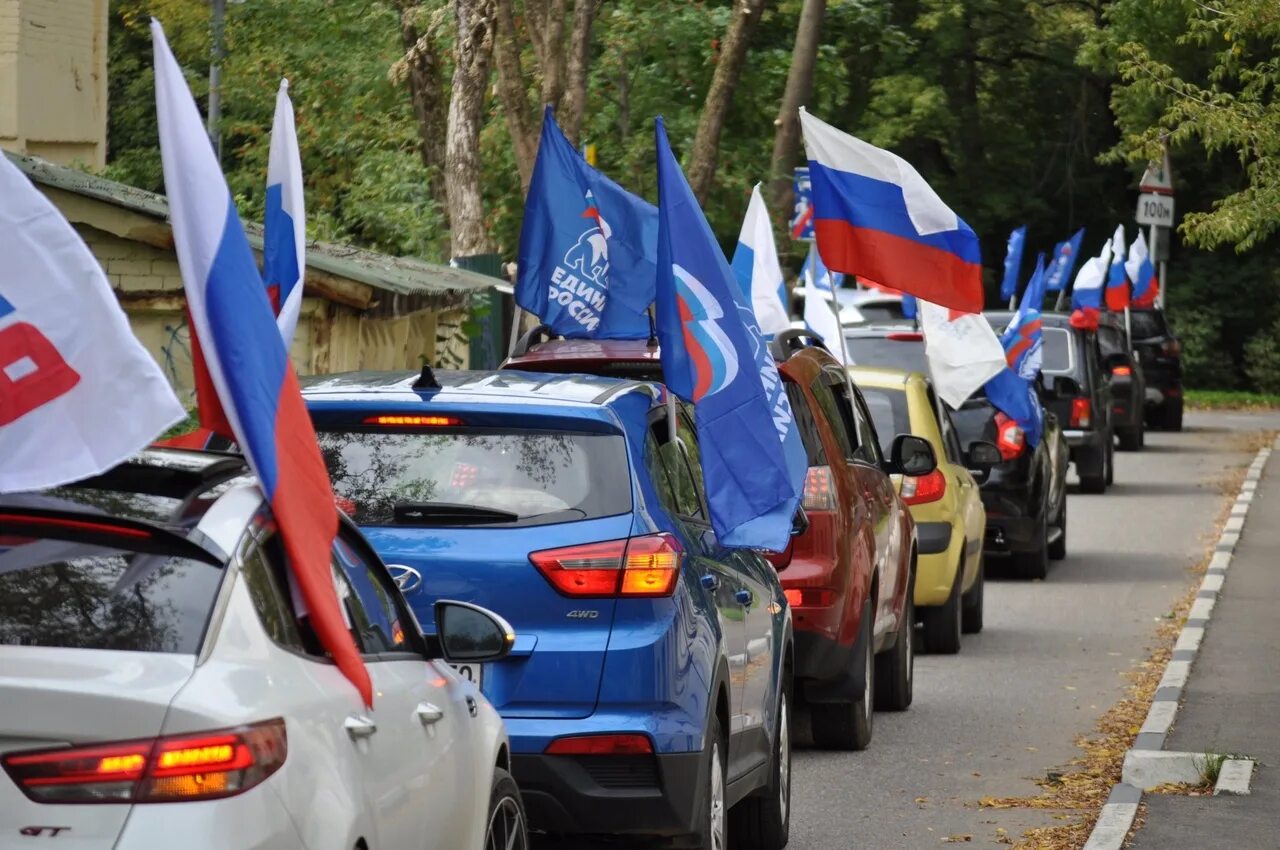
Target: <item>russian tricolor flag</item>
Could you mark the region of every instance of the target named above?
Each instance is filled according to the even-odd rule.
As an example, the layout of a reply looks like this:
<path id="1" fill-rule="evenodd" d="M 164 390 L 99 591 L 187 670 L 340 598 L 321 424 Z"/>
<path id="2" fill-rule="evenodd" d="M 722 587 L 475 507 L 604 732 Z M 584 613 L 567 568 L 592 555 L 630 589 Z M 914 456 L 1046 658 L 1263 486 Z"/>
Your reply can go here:
<path id="1" fill-rule="evenodd" d="M 1073 312 L 1071 319 L 1073 325 L 1084 328 L 1096 328 L 1102 301 L 1102 295 L 1111 261 L 1112 242 L 1108 241 L 1104 245 L 1102 252 L 1098 257 L 1091 258 L 1081 266 L 1071 290 L 1071 304 Z"/>
<path id="2" fill-rule="evenodd" d="M 786 292 L 772 227 L 758 183 L 753 189 L 751 198 L 742 226 L 731 267 L 738 281 L 751 303 L 762 335 L 772 336 L 790 327 L 789 313 L 786 306 Z"/>
<path id="3" fill-rule="evenodd" d="M 263 277 L 278 313 L 277 323 L 287 351 L 291 344 L 298 320 L 302 300 L 305 263 L 305 215 L 301 158 L 297 139 L 293 106 L 288 94 L 288 79 L 283 79 L 278 90 L 269 155 L 264 228 Z"/>
<path id="4" fill-rule="evenodd" d="M 844 133 L 800 109 L 800 116 L 809 163 L 815 214 L 815 238 L 825 264 L 833 270 L 870 278 L 885 286 L 958 311 L 977 314 L 984 307 L 979 240 L 973 230 L 948 207 L 910 164 L 896 155 Z"/>
<path id="5" fill-rule="evenodd" d="M 210 376 L 237 440 L 258 478 L 280 528 L 289 564 L 317 637 L 369 706 L 373 704 L 370 678 L 345 622 L 331 577 L 331 554 L 338 523 L 335 501 L 313 427 L 232 198 L 190 92 L 158 22 L 152 20 L 157 110 L 163 169 L 176 248 L 193 325 L 202 343 Z"/>
<path id="6" fill-rule="evenodd" d="M 1127 274 L 1133 285 L 1132 306 L 1136 308 L 1149 308 L 1154 306 L 1159 290 L 1159 282 L 1155 268 L 1150 258 L 1144 235 L 1140 231 L 1129 249 L 1128 258 L 1125 265 Z"/>
<path id="7" fill-rule="evenodd" d="M 1105 295 L 1107 309 L 1116 312 L 1124 311 L 1130 304 L 1130 282 L 1126 272 L 1124 226 L 1120 223 L 1114 233 L 1111 243 L 1111 258 L 1107 278 Z"/>

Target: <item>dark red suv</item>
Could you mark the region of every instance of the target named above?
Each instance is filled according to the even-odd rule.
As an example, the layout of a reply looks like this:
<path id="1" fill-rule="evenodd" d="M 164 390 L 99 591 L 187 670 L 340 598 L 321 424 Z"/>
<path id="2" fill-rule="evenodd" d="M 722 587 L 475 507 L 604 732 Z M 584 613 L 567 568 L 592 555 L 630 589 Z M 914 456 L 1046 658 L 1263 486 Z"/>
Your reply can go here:
<path id="1" fill-rule="evenodd" d="M 771 556 L 794 613 L 797 697 L 810 707 L 815 743 L 828 748 L 863 749 L 871 742 L 873 709 L 905 710 L 912 701 L 914 650 L 912 593 L 916 556 L 914 523 L 888 475 L 890 471 L 926 475 L 935 463 L 931 448 L 920 439 L 903 434 L 894 443 L 894 458 L 884 458 L 864 401 L 838 362 L 803 331 L 788 330 L 771 343 L 809 461 L 803 504 L 809 525 L 784 552 Z M 545 328 L 537 328 L 519 341 L 502 368 L 549 372 L 577 372 L 662 381 L 657 341 L 552 339 Z"/>

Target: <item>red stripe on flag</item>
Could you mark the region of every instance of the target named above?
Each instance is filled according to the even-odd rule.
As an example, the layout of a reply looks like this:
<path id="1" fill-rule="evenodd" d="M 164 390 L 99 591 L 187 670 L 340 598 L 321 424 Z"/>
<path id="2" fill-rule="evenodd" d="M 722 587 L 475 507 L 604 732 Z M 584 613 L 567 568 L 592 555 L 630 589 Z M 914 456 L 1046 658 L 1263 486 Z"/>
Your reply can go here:
<path id="1" fill-rule="evenodd" d="M 984 299 L 980 264 L 966 262 L 950 252 L 909 239 L 870 229 L 856 227 L 846 221 L 834 219 L 816 219 L 815 236 L 823 262 L 831 270 L 868 277 L 882 284 L 916 296 L 924 300 L 965 313 L 979 313 L 983 310 Z"/>
<path id="2" fill-rule="evenodd" d="M 1129 286 L 1127 282 L 1116 286 L 1106 288 L 1105 294 L 1105 298 L 1107 309 L 1114 312 L 1120 312 L 1130 305 L 1130 297 Z"/>
<path id="3" fill-rule="evenodd" d="M 814 214 L 814 209 L 811 204 L 800 217 L 792 229 L 792 239 L 799 239 L 805 228 L 812 219 Z"/>
<path id="4" fill-rule="evenodd" d="M 191 349 L 191 355 L 199 421 L 202 429 L 234 441 L 234 435 L 229 421 L 222 406 L 207 366 L 194 324 L 187 309 L 187 320 Z"/>
<path id="5" fill-rule="evenodd" d="M 278 477 L 271 503 L 296 582 L 305 602 L 314 632 L 341 671 L 358 690 L 365 705 L 372 706 L 373 697 L 370 677 L 343 617 L 331 576 L 332 547 L 337 531 L 335 500 L 313 426 L 300 393 L 300 387 L 293 369 L 287 367 L 277 406 L 275 429 Z"/>

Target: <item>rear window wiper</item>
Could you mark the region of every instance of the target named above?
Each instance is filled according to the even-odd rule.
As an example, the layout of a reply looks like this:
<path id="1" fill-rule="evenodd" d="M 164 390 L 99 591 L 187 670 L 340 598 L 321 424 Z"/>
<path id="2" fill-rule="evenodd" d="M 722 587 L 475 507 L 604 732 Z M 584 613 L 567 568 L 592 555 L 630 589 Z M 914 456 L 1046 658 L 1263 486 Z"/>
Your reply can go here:
<path id="1" fill-rule="evenodd" d="M 519 514 L 494 508 L 446 502 L 396 502 L 393 509 L 394 520 L 399 524 L 460 525 L 515 522 L 521 518 Z"/>

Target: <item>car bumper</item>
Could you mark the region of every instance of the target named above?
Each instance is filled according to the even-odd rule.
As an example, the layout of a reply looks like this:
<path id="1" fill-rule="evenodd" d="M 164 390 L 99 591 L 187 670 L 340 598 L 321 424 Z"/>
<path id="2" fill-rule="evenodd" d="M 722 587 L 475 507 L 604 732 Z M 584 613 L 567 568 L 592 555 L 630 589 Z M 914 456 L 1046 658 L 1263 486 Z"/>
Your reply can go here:
<path id="1" fill-rule="evenodd" d="M 918 522 L 916 526 L 917 532 L 917 566 L 913 597 L 915 606 L 940 606 L 947 601 L 954 583 L 956 570 L 960 563 L 960 551 L 964 544 L 963 535 L 958 533 L 950 523 L 938 522 Z"/>
<path id="2" fill-rule="evenodd" d="M 1105 437 L 1103 432 L 1093 429 L 1064 429 L 1062 433 L 1066 442 L 1071 449 L 1084 448 L 1094 449 L 1103 447 Z"/>
<path id="3" fill-rule="evenodd" d="M 704 792 L 706 764 L 701 752 L 631 756 L 550 756 L 542 754 L 517 754 L 512 757 L 513 775 L 519 785 L 532 829 L 555 834 L 675 836 L 693 832 L 695 815 L 700 809 Z"/>
<path id="4" fill-rule="evenodd" d="M 798 679 L 825 682 L 844 680 L 851 668 L 854 646 L 853 642 L 843 644 L 827 635 L 815 632 L 796 630 L 794 634 L 794 653 L 795 675 Z"/>
<path id="5" fill-rule="evenodd" d="M 133 805 L 123 830 L 113 846 L 115 850 L 149 850 L 153 848 L 179 846 L 196 850 L 234 847 L 249 850 L 284 850 L 305 846 L 280 798 L 264 785 L 243 794 L 219 800 L 141 805 Z"/>

